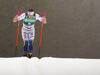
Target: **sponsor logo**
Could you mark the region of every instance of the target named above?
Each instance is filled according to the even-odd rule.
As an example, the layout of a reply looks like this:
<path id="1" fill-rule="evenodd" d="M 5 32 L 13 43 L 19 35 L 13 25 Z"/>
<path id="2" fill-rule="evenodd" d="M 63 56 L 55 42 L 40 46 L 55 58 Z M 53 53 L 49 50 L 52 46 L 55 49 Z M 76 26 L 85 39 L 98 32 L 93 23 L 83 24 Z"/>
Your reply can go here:
<path id="1" fill-rule="evenodd" d="M 29 23 L 33 23 L 36 22 L 36 19 L 32 18 L 33 19 L 27 18 L 25 18 L 24 21 Z"/>

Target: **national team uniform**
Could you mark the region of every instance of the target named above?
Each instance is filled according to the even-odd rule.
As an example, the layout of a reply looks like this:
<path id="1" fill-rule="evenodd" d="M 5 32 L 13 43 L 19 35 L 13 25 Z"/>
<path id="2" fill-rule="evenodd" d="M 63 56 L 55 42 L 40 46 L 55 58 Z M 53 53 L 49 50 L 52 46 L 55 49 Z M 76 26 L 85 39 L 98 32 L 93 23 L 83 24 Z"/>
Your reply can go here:
<path id="1" fill-rule="evenodd" d="M 26 54 L 27 54 L 27 47 L 29 46 L 29 51 L 28 52 L 31 53 L 33 52 L 33 43 L 35 35 L 35 28 L 34 27 L 36 20 L 40 20 L 38 21 L 42 22 L 42 17 L 41 17 L 36 13 L 35 12 L 31 20 L 30 17 L 29 19 L 28 12 L 24 13 L 23 13 L 17 18 L 18 22 L 19 20 L 23 20 L 22 34 L 22 37 L 24 42 L 23 53 Z"/>

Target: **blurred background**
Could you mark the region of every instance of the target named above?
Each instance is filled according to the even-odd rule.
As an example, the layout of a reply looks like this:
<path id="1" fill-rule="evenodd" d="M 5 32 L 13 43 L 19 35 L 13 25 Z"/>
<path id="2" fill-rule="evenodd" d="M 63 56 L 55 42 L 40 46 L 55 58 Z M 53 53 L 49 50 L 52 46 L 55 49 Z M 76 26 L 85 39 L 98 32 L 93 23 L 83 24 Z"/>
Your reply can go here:
<path id="1" fill-rule="evenodd" d="M 42 11 L 45 10 L 46 14 L 47 22 L 48 23 L 44 25 L 43 29 L 42 44 L 41 48 L 40 57 L 49 57 L 68 58 L 100 58 L 100 16 L 100 0 L 5 0 L 0 0 L 0 57 L 14 57 L 15 55 L 16 42 L 17 32 L 17 23 L 13 23 L 12 21 L 14 17 L 17 13 L 19 9 L 22 9 L 22 13 L 27 12 L 28 9 L 30 8 L 34 8 L 35 12 L 42 16 Z M 38 57 L 39 43 L 41 28 L 41 22 L 37 21 L 35 24 L 35 31 L 36 29 L 35 39 L 33 45 L 34 49 L 33 54 L 34 57 Z M 21 20 L 20 27 L 19 36 L 19 40 L 17 50 L 17 57 L 18 57 L 22 56 L 23 52 L 23 41 L 21 36 L 21 32 L 22 22 Z"/>

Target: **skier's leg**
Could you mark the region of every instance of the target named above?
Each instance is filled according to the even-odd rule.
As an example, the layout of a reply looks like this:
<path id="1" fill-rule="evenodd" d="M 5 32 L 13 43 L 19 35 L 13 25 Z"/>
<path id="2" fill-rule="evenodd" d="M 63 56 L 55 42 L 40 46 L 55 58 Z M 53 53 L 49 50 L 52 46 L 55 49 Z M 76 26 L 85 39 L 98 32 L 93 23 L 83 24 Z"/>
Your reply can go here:
<path id="1" fill-rule="evenodd" d="M 29 53 L 32 53 L 33 51 L 33 47 L 32 40 L 29 40 Z"/>
<path id="2" fill-rule="evenodd" d="M 27 53 L 28 41 L 26 40 L 23 47 L 23 53 L 26 54 L 27 54 Z"/>
<path id="3" fill-rule="evenodd" d="M 32 40 L 29 40 L 29 50 L 28 57 L 31 58 L 32 57 L 33 47 Z"/>
<path id="4" fill-rule="evenodd" d="M 22 38 L 24 42 L 23 49 L 23 56 L 27 56 L 27 52 L 28 42 L 28 36 L 26 31 L 24 31 L 26 30 L 22 28 Z"/>
<path id="5" fill-rule="evenodd" d="M 33 43 L 35 35 L 35 29 L 31 29 L 33 30 L 29 33 L 29 58 L 31 58 L 33 50 Z"/>

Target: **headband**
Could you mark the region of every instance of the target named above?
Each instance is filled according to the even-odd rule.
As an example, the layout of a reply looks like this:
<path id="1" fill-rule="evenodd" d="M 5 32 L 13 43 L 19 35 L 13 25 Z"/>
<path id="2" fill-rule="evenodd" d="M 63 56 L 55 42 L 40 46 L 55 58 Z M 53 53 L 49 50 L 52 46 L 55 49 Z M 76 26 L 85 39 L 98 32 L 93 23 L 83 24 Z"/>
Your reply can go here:
<path id="1" fill-rule="evenodd" d="M 33 12 L 28 12 L 28 15 L 33 15 L 34 14 L 34 10 Z"/>

